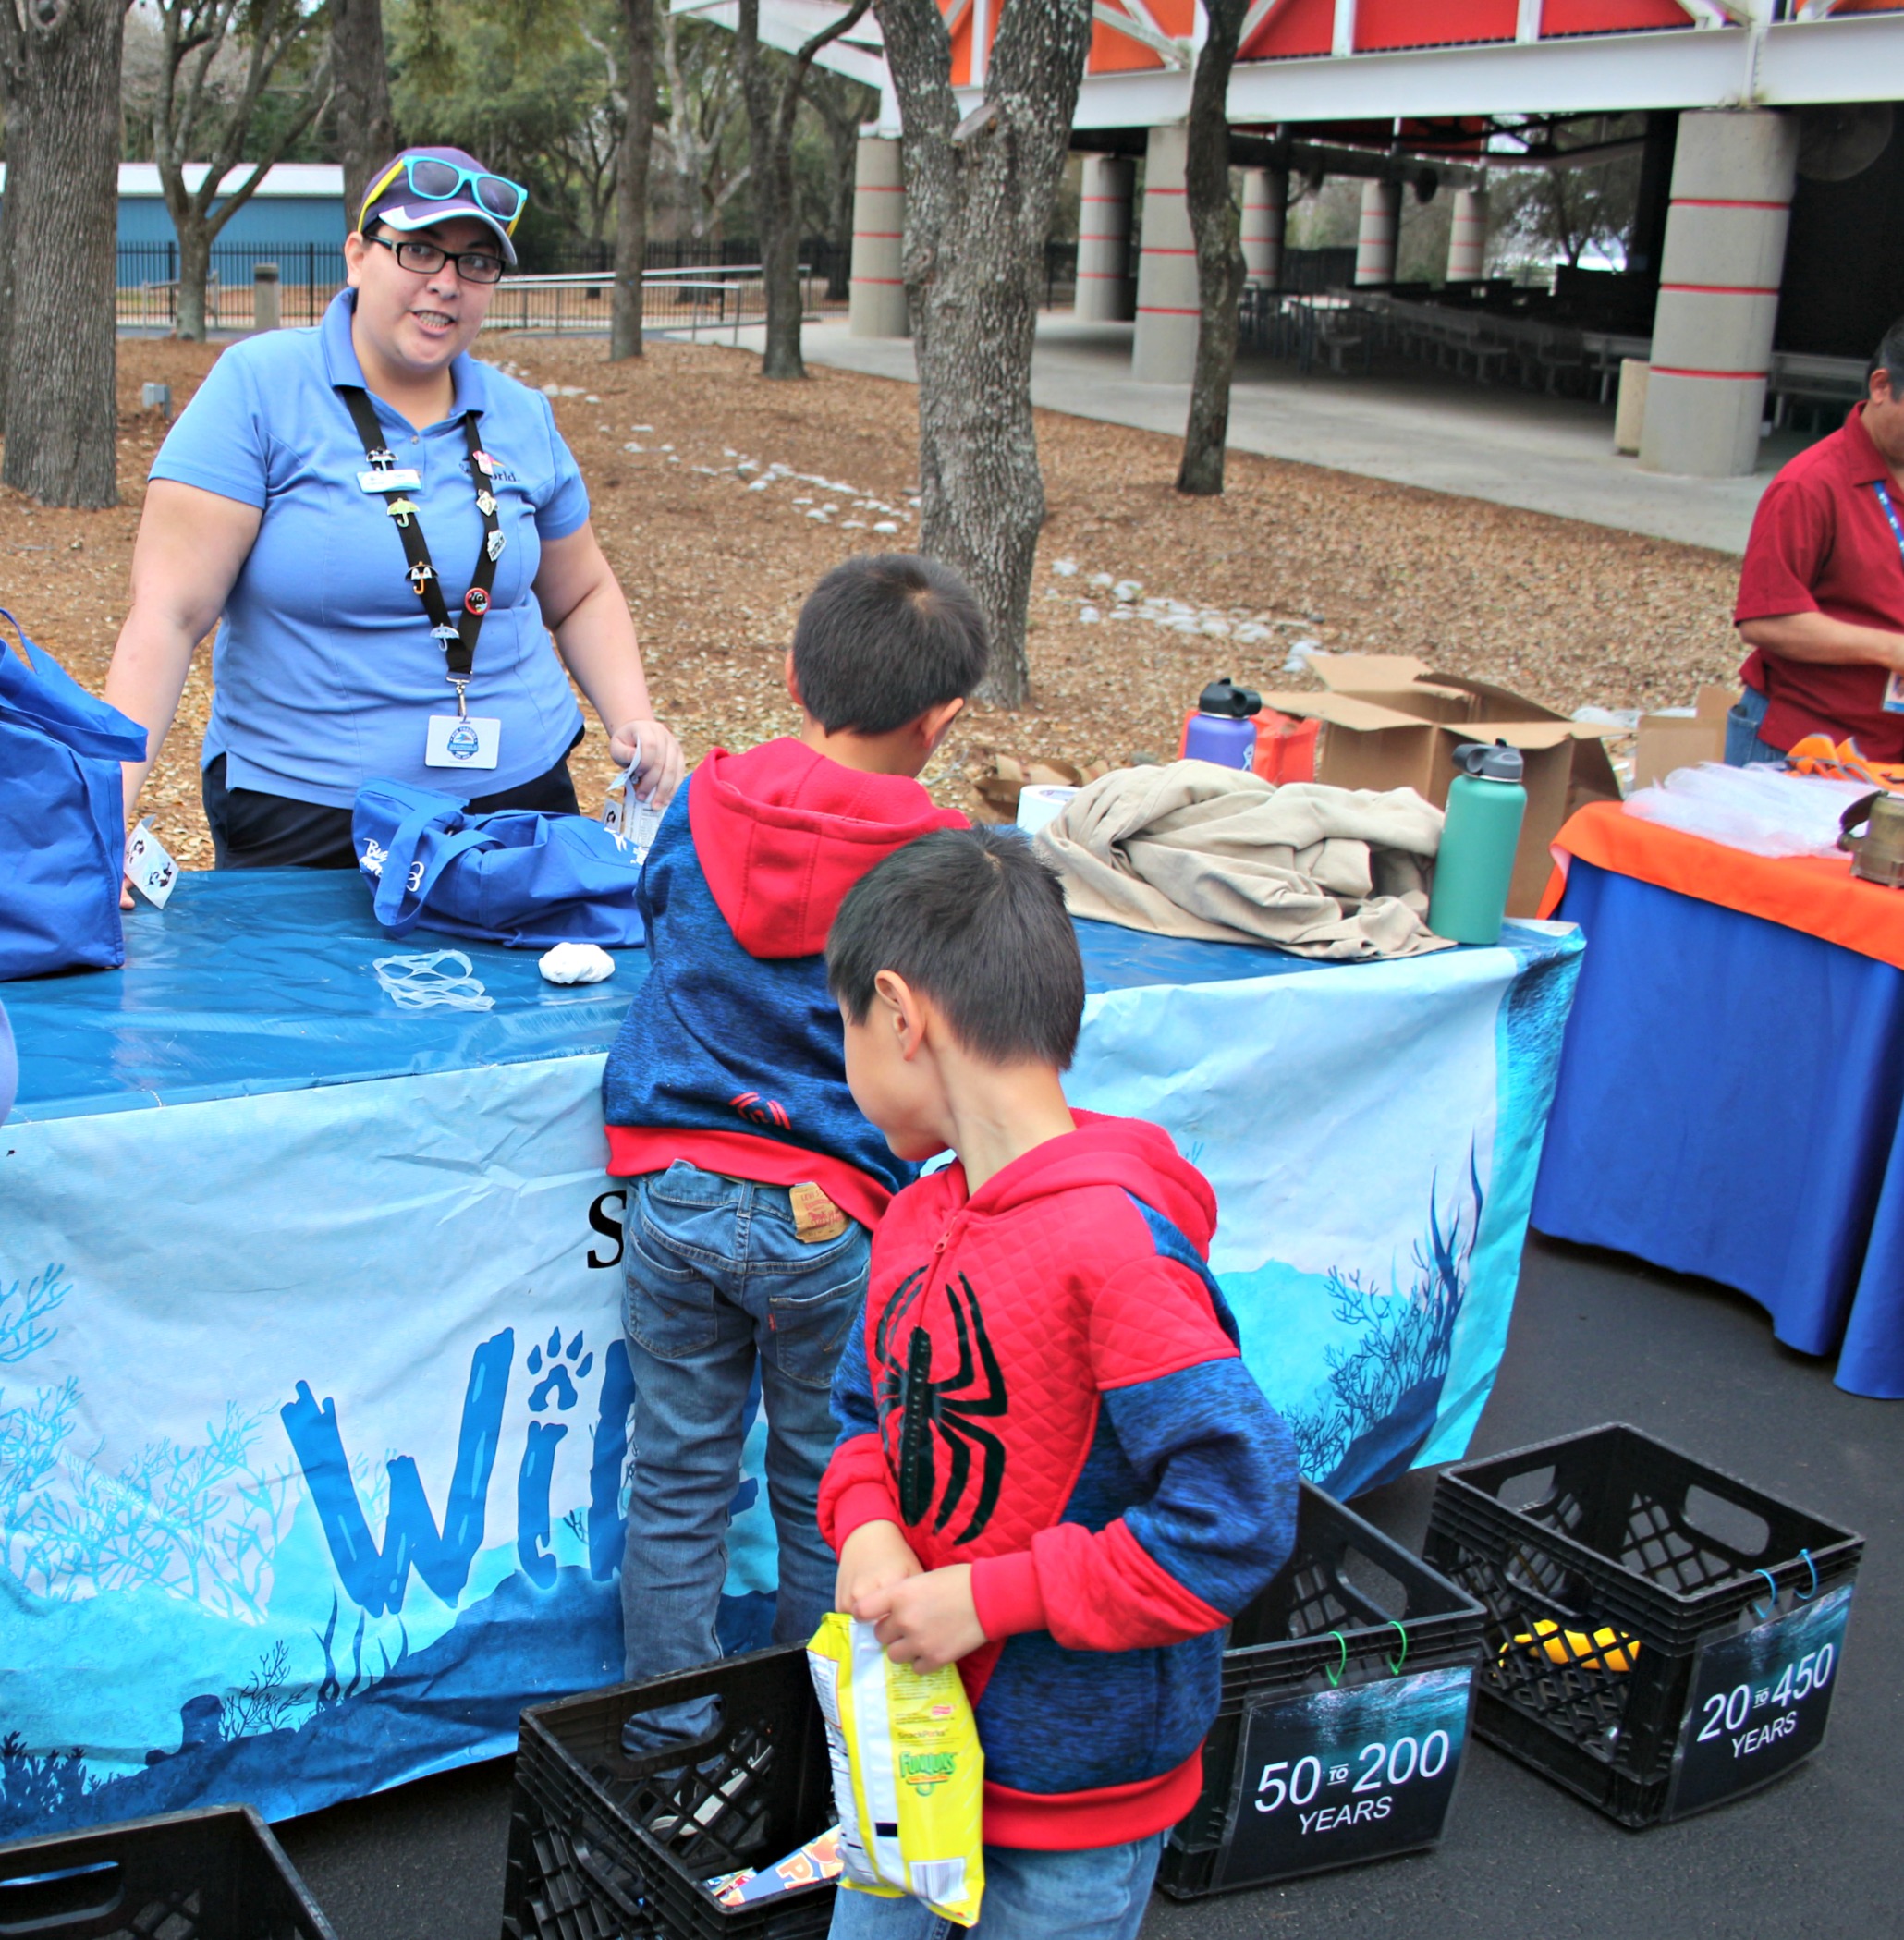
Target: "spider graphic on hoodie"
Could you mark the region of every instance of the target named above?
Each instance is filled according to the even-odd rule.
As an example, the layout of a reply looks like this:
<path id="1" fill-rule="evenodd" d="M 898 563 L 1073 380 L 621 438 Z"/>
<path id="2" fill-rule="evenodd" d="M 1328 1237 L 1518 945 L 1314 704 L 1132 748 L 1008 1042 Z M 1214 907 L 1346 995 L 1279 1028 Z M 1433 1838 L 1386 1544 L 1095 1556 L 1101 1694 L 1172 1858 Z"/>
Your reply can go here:
<path id="1" fill-rule="evenodd" d="M 980 1536 L 989 1521 L 1003 1485 L 1006 1448 L 998 1434 L 979 1424 L 982 1418 L 1003 1418 L 1007 1409 L 1007 1388 L 985 1326 L 980 1298 L 964 1273 L 946 1289 L 958 1349 L 957 1366 L 946 1379 L 932 1378 L 932 1335 L 913 1318 L 902 1359 L 894 1348 L 901 1327 L 919 1301 L 929 1270 L 922 1267 L 899 1284 L 881 1316 L 875 1335 L 875 1352 L 881 1371 L 877 1397 L 883 1431 L 896 1412 L 899 1417 L 896 1469 L 901 1511 L 908 1525 L 922 1520 L 935 1497 L 936 1443 L 944 1443 L 949 1470 L 933 1529 L 943 1532 L 965 1500 L 974 1455 L 980 1459 L 979 1478 L 971 1514 L 954 1541 L 961 1544 Z"/>

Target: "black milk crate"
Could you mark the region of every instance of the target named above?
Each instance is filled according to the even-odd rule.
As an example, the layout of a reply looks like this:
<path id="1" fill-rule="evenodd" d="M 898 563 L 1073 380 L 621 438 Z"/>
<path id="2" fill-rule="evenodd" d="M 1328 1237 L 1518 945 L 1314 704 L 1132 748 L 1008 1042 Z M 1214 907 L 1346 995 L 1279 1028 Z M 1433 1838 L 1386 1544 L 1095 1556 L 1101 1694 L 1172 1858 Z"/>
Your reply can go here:
<path id="1" fill-rule="evenodd" d="M 710 1877 L 778 1861 L 836 1822 L 824 1724 L 812 1690 L 803 1646 L 760 1651 L 638 1685 L 622 1686 L 531 1708 L 520 1720 L 503 1923 L 505 1940 L 822 1940 L 830 1923 L 835 1885 L 820 1881 L 752 1906 L 725 1909 L 703 1884 Z M 639 1712 L 708 1696 L 719 1697 L 723 1719 L 711 1738 L 658 1757 L 629 1758 L 620 1748 L 621 1727 Z"/>
<path id="2" fill-rule="evenodd" d="M 1631 1829 L 1684 1817 L 1776 1779 L 1817 1746 L 1825 1728 L 1862 1539 L 1623 1424 L 1609 1424 L 1444 1471 L 1436 1485 L 1425 1556 L 1488 1609 L 1487 1648 L 1477 1689 L 1476 1733 Z"/>
<path id="3" fill-rule="evenodd" d="M 228 1806 L 184 1812 L 0 1846 L 0 1935 L 32 1934 L 35 1940 L 336 1940 L 336 1935 L 266 1825 L 250 1807 Z"/>
<path id="4" fill-rule="evenodd" d="M 1204 1743 L 1202 1797 L 1164 1846 L 1156 1883 L 1175 1898 L 1191 1899 L 1423 1848 L 1439 1838 L 1458 1773 L 1484 1620 L 1483 1608 L 1410 1553 L 1306 1481 L 1301 1484 L 1293 1556 L 1273 1583 L 1235 1619 L 1224 1659 L 1220 1712 Z"/>

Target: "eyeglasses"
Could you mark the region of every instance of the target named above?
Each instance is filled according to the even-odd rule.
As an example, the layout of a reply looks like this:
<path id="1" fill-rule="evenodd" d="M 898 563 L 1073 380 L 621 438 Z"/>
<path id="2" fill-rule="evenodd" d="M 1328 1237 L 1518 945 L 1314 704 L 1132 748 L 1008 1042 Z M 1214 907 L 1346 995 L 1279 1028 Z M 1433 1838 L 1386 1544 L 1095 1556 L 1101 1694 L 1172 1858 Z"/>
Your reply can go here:
<path id="1" fill-rule="evenodd" d="M 499 282 L 505 266 L 499 257 L 484 251 L 450 252 L 431 242 L 408 238 L 393 240 L 384 236 L 366 236 L 364 240 L 390 249 L 400 268 L 422 275 L 433 275 L 453 259 L 460 279 L 473 284 L 491 285 Z"/>
<path id="2" fill-rule="evenodd" d="M 499 176 L 429 156 L 400 157 L 369 189 L 362 209 L 367 214 L 372 202 L 386 191 L 400 171 L 411 193 L 426 201 L 454 200 L 467 185 L 474 203 L 512 229 L 527 201 L 529 193 L 523 187 Z"/>

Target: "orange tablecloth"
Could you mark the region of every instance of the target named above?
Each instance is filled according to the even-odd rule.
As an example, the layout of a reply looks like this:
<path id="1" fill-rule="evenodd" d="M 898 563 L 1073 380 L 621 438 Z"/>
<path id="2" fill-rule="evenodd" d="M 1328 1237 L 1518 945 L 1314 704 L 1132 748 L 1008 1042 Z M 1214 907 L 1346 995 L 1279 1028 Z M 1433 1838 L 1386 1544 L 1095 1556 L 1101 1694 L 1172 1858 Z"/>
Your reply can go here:
<path id="1" fill-rule="evenodd" d="M 1626 814 L 1618 803 L 1598 802 L 1581 810 L 1560 828 L 1553 846 L 1556 867 L 1543 898 L 1540 915 L 1551 915 L 1564 894 L 1568 862 L 1574 856 L 1599 868 L 1740 912 L 1763 918 L 1904 969 L 1904 892 L 1853 878 L 1849 858 L 1762 858 Z"/>

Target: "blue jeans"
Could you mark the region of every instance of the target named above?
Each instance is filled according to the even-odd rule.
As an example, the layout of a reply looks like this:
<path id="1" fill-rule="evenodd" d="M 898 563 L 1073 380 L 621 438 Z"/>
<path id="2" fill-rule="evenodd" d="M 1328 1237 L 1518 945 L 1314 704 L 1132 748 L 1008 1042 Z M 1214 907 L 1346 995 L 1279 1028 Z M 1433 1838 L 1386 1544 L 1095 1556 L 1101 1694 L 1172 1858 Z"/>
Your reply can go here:
<path id="1" fill-rule="evenodd" d="M 1760 738 L 1759 732 L 1768 711 L 1767 697 L 1747 685 L 1743 689 L 1740 700 L 1728 711 L 1724 757 L 1727 765 L 1742 766 L 1786 763 L 1788 751 L 1776 748 Z"/>
<path id="2" fill-rule="evenodd" d="M 1161 1851 L 1163 1834 L 1134 1842 L 1076 1851 L 1038 1851 L 984 1846 L 985 1878 L 979 1920 L 973 1927 L 962 1930 L 911 1897 L 889 1899 L 841 1887 L 836 1901 L 828 1940 L 1137 1940 Z"/>
<path id="3" fill-rule="evenodd" d="M 758 1371 L 767 1423 L 766 1479 L 780 1554 L 775 1634 L 776 1642 L 807 1641 L 833 1603 L 836 1563 L 817 1525 L 818 1487 L 837 1435 L 828 1403 L 834 1369 L 864 1299 L 871 1236 L 852 1221 L 841 1237 L 812 1245 L 798 1238 L 787 1189 L 734 1180 L 678 1161 L 665 1173 L 641 1178 L 629 1191 L 624 1233 L 625 1325 L 635 1388 L 631 1491 L 621 1582 L 627 1679 L 634 1683 L 718 1658 L 715 1626 L 726 1568 L 726 1525 L 739 1474 L 749 1391 Z M 713 1699 L 639 1714 L 624 1728 L 623 1746 L 638 1757 L 707 1736 L 719 1720 Z"/>

